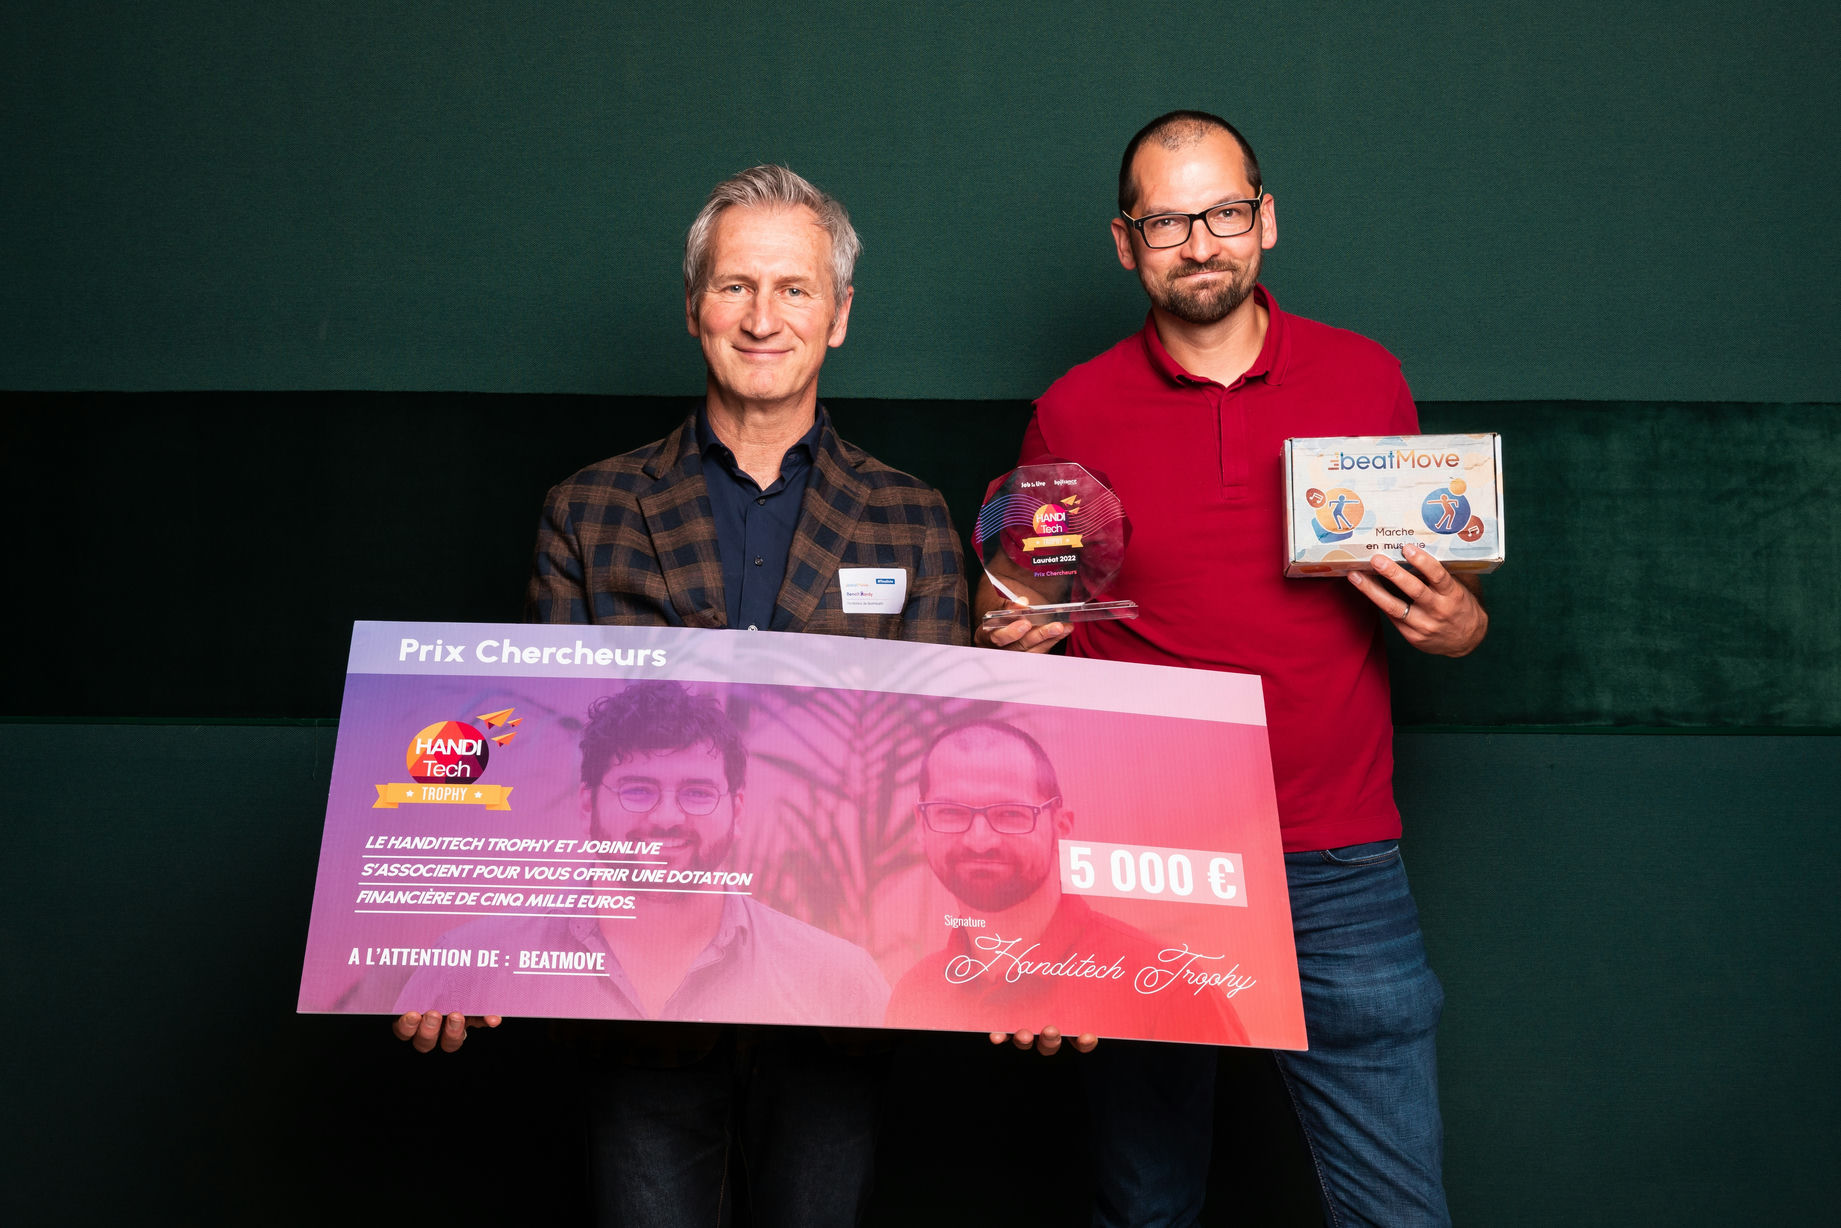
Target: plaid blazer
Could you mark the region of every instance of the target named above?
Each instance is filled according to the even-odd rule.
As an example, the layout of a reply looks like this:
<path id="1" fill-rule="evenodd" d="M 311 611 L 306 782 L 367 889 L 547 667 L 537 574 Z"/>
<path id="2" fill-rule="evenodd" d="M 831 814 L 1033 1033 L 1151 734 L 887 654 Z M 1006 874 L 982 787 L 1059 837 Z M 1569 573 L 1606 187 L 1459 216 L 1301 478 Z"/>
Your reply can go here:
<path id="1" fill-rule="evenodd" d="M 727 627 L 726 606 L 716 531 L 698 450 L 694 416 L 661 441 L 586 468 L 549 491 L 539 528 L 524 617 L 533 622 Z M 821 405 L 817 447 L 770 629 L 963 645 L 968 642 L 969 610 L 960 544 L 941 494 L 918 479 L 882 464 L 838 437 Z M 845 613 L 841 607 L 839 567 L 903 568 L 909 576 L 905 607 L 900 614 Z"/>

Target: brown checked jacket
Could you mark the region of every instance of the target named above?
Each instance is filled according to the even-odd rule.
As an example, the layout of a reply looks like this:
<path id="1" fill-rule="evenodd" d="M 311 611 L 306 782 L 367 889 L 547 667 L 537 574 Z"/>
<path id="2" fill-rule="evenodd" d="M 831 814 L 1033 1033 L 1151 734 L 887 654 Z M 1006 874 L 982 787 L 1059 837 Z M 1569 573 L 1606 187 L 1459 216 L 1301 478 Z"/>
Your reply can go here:
<path id="1" fill-rule="evenodd" d="M 694 415 L 663 440 L 585 468 L 549 491 L 541 519 L 525 613 L 528 622 L 726 628 L 726 606 L 716 531 L 697 445 Z M 969 608 L 960 544 L 940 493 L 838 438 L 822 405 L 817 449 L 769 630 L 835 634 L 958 645 L 968 644 Z M 900 614 L 844 612 L 838 570 L 861 567 L 907 571 L 906 603 Z"/>

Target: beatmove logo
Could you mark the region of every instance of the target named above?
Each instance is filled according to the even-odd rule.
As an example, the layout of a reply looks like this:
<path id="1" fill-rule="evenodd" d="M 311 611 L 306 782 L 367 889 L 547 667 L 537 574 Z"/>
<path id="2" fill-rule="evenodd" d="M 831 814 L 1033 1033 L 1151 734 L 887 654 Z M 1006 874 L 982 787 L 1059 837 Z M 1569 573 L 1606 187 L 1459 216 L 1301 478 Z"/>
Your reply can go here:
<path id="1" fill-rule="evenodd" d="M 1479 540 L 1484 532 L 1481 518 L 1472 516 L 1469 503 L 1465 494 L 1467 487 L 1464 479 L 1454 478 L 1446 487 L 1432 491 L 1424 500 L 1421 507 L 1422 519 L 1427 527 L 1436 533 L 1447 535 L 1455 534 L 1468 543 Z"/>
<path id="2" fill-rule="evenodd" d="M 507 732 L 490 736 L 466 721 L 448 720 L 427 725 L 410 739 L 404 757 L 410 781 L 375 785 L 379 796 L 372 808 L 394 808 L 405 803 L 479 805 L 492 810 L 509 810 L 510 787 L 483 784 L 492 746 L 505 747 L 514 737 L 522 718 L 513 718 L 514 709 L 506 709 L 473 718 L 489 730 L 504 727 Z"/>
<path id="3" fill-rule="evenodd" d="M 1319 540 L 1325 542 L 1345 540 L 1351 536 L 1354 529 L 1361 524 L 1365 513 L 1365 507 L 1359 494 L 1346 488 L 1337 487 L 1326 491 L 1313 488 L 1306 492 L 1306 501 L 1315 511 L 1312 526 Z"/>

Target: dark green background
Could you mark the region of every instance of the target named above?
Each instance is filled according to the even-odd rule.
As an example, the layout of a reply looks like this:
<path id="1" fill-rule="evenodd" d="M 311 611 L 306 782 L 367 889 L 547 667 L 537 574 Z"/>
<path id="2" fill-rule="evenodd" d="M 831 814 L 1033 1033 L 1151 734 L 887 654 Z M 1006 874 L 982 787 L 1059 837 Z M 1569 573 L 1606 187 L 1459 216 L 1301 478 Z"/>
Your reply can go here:
<path id="1" fill-rule="evenodd" d="M 867 240 L 850 336 L 824 381 L 843 434 L 943 488 L 963 529 L 1045 382 L 1138 324 L 1143 300 L 1105 240 L 1119 145 L 1156 111 L 1197 105 L 1239 120 L 1261 152 L 1282 225 L 1266 278 L 1287 308 L 1372 334 L 1401 357 L 1429 428 L 1504 433 L 1511 562 L 1488 582 L 1492 638 L 1461 663 L 1394 652 L 1400 798 L 1429 946 L 1450 994 L 1442 1049 L 1449 1191 L 1463 1224 L 1823 1222 L 1841 1133 L 1836 1075 L 1835 769 L 1841 761 L 1841 377 L 1833 140 L 1841 27 L 1832 5 L 1232 5 L 1153 11 L 1095 4 L 630 8 L 470 4 L 226 6 L 10 3 L 0 13 L 0 440 L 9 520 L 0 924 L 9 1112 L 0 1116 L 0 1205 L 14 1222 L 358 1222 L 578 1216 L 570 1073 L 534 1029 L 512 1029 L 452 1060 L 420 1060 L 383 1039 L 381 1021 L 292 1015 L 347 636 L 353 618 L 515 619 L 543 489 L 579 466 L 663 434 L 702 382 L 681 318 L 680 235 L 711 183 L 751 161 L 784 160 L 847 200 Z M 1069 1069 L 944 1036 L 905 1049 L 872 1224 L 1076 1223 L 1089 1171 Z M 1310 1173 L 1267 1063 L 1229 1055 L 1208 1222 L 1309 1223 Z"/>
<path id="2" fill-rule="evenodd" d="M 32 716 L 334 717 L 353 619 L 518 620 L 539 506 L 548 487 L 585 463 L 656 439 L 683 419 L 689 399 L 524 394 L 187 392 L 155 394 L 0 393 L 13 421 L 4 469 L 15 506 L 45 516 L 44 531 L 17 535 L 10 549 L 32 602 L 22 608 L 31 647 L 14 655 L 7 711 Z M 1841 729 L 1841 455 L 1841 413 L 1832 405 L 1633 402 L 1425 402 L 1420 409 L 1426 428 L 1503 433 L 1510 564 L 1484 581 L 1494 623 L 1482 650 L 1462 662 L 1425 657 L 1394 642 L 1396 720 L 1408 725 Z M 921 475 L 944 490 L 961 533 L 969 530 L 988 480 L 1011 466 L 1029 409 L 1026 401 L 843 401 L 830 403 L 841 432 L 887 462 Z"/>
<path id="3" fill-rule="evenodd" d="M 11 818 L 0 888 L 10 1010 L 1 1207 L 17 1207 L 12 1223 L 579 1223 L 576 1166 L 581 1129 L 570 1070 L 534 1020 L 514 1021 L 453 1057 L 419 1057 L 386 1038 L 383 1018 L 292 1015 L 335 731 L 321 724 L 3 726 Z M 1440 1045 L 1449 1194 L 1460 1225 L 1825 1224 L 1836 1148 L 1832 940 L 1841 918 L 1832 883 L 1838 840 L 1830 784 L 1841 738 L 1402 732 L 1399 798 L 1415 830 L 1408 862 L 1448 1001 Z M 1055 1228 L 1082 1223 L 1088 1172 L 1071 1061 L 992 1050 L 981 1036 L 920 1036 L 899 1055 L 895 1098 L 870 1223 L 881 1228 Z M 1229 1052 L 1207 1225 L 1309 1225 L 1311 1176 L 1268 1061 Z"/>
<path id="4" fill-rule="evenodd" d="M 1233 117 L 1261 152 L 1282 225 L 1269 279 L 1285 307 L 1371 334 L 1398 354 L 1422 398 L 1841 401 L 1833 208 L 1841 176 L 1832 148 L 1841 36 L 1831 3 L 1429 4 L 1366 6 L 1298 1 L 1152 9 L 1094 3 L 566 5 L 464 3 L 112 4 L 14 1 L 0 19 L 0 158 L 9 180 L 0 238 L 10 288 L 0 306 L 0 388 L 333 388 L 680 394 L 701 387 L 696 354 L 680 325 L 680 239 L 693 211 L 717 178 L 754 161 L 785 161 L 848 202 L 867 240 L 852 340 L 827 376 L 833 397 L 1023 398 L 1115 338 L 1142 314 L 1106 238 L 1120 147 L 1141 122 L 1176 105 Z"/>

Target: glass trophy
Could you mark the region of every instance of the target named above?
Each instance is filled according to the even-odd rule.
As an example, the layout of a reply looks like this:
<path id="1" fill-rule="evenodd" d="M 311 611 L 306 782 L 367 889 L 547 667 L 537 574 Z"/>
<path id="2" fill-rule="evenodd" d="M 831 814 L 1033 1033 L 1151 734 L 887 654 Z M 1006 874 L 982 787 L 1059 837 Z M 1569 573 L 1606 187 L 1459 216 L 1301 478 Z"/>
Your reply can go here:
<path id="1" fill-rule="evenodd" d="M 1036 625 L 1138 617 L 1138 605 L 1130 600 L 1105 598 L 1122 565 L 1131 527 L 1121 502 L 1103 477 L 1076 463 L 1052 457 L 1020 467 L 991 483 L 975 525 L 974 546 L 991 584 L 1009 601 L 1027 608 L 993 610 L 981 620 L 987 628 L 1025 619 Z"/>

